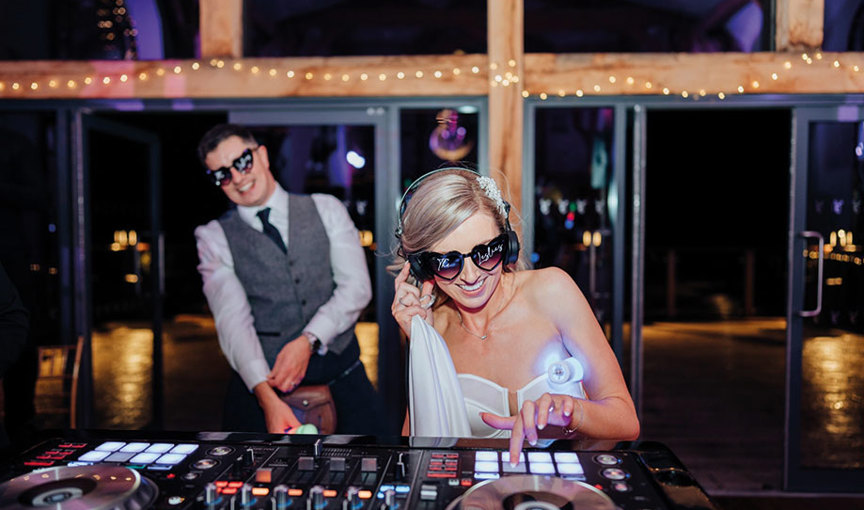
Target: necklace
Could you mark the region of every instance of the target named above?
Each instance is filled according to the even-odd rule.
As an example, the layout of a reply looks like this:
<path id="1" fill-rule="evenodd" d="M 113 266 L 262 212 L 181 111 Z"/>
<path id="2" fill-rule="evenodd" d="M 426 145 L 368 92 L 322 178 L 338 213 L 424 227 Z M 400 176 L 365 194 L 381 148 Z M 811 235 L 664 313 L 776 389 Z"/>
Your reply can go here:
<path id="1" fill-rule="evenodd" d="M 488 332 L 482 336 L 472 332 L 464 325 L 463 319 L 461 314 L 462 313 L 457 310 L 460 320 L 460 325 L 466 332 L 475 337 L 480 339 L 481 341 L 485 340 L 488 336 Z"/>

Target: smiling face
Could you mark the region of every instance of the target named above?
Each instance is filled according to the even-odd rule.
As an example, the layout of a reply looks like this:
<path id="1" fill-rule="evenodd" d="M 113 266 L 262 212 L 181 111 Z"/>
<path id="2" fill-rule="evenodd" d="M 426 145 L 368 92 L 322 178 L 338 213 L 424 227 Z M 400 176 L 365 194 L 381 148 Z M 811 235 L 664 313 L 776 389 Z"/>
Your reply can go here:
<path id="1" fill-rule="evenodd" d="M 215 149 L 207 154 L 205 161 L 206 166 L 211 170 L 216 170 L 220 168 L 230 168 L 231 176 L 231 181 L 221 188 L 229 199 L 237 205 L 253 207 L 263 205 L 273 193 L 276 187 L 276 182 L 269 168 L 269 162 L 266 147 L 260 146 L 256 149 L 254 144 L 250 144 L 237 136 L 230 136 L 217 145 Z M 238 172 L 232 165 L 233 161 L 239 157 L 248 148 L 252 149 L 253 162 L 251 169 L 245 174 Z"/>
<path id="2" fill-rule="evenodd" d="M 463 268 L 460 274 L 451 281 L 435 276 L 435 282 L 440 289 L 457 303 L 460 307 L 468 309 L 479 309 L 487 303 L 500 282 L 504 264 L 500 264 L 491 271 L 485 271 L 476 266 L 470 257 L 465 257 Z M 461 253 L 469 253 L 476 245 L 487 243 L 499 236 L 501 232 L 494 220 L 486 211 L 480 211 L 471 216 L 443 239 L 431 246 L 430 251 L 444 254 L 453 251 Z"/>

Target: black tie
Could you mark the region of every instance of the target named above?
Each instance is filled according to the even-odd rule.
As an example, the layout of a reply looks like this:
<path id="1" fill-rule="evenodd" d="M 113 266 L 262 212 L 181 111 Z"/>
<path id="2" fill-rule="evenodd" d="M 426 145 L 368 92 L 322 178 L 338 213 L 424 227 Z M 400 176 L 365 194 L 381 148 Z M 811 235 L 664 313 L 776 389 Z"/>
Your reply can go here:
<path id="1" fill-rule="evenodd" d="M 269 221 L 270 207 L 258 211 L 257 215 L 261 221 L 263 226 L 263 231 L 280 249 L 283 253 L 287 253 L 287 249 L 279 232 Z"/>

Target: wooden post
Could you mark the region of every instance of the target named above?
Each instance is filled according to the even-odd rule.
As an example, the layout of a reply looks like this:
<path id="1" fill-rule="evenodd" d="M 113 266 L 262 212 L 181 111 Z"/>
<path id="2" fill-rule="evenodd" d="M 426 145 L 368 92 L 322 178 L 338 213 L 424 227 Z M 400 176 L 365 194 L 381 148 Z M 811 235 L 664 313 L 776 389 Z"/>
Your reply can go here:
<path id="1" fill-rule="evenodd" d="M 521 94 L 524 81 L 524 33 L 524 8 L 522 0 L 495 0 L 487 2 L 488 29 L 489 125 L 489 165 L 494 177 L 496 171 L 502 172 L 507 183 L 502 183 L 509 192 L 510 202 L 516 212 L 521 211 L 521 207 L 523 139 L 523 98 Z M 507 78 L 509 72 L 511 77 L 518 77 L 516 81 Z"/>
<path id="2" fill-rule="evenodd" d="M 243 21 L 244 15 L 243 0 L 202 0 L 199 4 L 199 18 L 200 26 L 201 54 L 202 58 L 222 57 L 243 58 Z"/>
<path id="3" fill-rule="evenodd" d="M 801 51 L 821 48 L 823 41 L 824 7 L 824 0 L 786 0 L 776 2 L 775 37 L 776 51 L 780 52 L 787 51 Z"/>

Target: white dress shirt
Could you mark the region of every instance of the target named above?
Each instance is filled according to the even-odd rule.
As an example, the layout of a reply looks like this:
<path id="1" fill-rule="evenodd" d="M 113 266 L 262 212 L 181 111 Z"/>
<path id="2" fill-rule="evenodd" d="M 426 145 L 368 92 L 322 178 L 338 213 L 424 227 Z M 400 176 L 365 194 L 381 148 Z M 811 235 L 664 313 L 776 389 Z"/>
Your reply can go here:
<path id="1" fill-rule="evenodd" d="M 254 321 L 245 291 L 234 270 L 234 263 L 227 239 L 218 220 L 213 220 L 195 229 L 199 261 L 198 269 L 203 279 L 203 291 L 213 314 L 221 348 L 230 365 L 239 374 L 250 391 L 258 384 L 265 381 L 270 369 L 265 359 L 254 325 Z M 354 326 L 360 314 L 372 298 L 371 284 L 364 253 L 359 241 L 359 234 L 344 205 L 332 195 L 312 194 L 311 197 L 324 226 L 329 242 L 329 254 L 335 287 L 332 297 L 320 307 L 303 330 L 315 335 L 323 344 L 320 354 L 326 353 L 326 346 L 339 334 Z M 259 210 L 270 206 L 269 221 L 277 228 L 288 248 L 288 193 L 278 186 L 265 205 L 257 207 L 238 206 L 237 211 L 241 219 L 259 232 L 263 231 L 262 222 L 256 215 Z"/>

